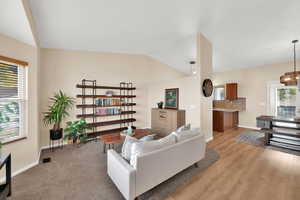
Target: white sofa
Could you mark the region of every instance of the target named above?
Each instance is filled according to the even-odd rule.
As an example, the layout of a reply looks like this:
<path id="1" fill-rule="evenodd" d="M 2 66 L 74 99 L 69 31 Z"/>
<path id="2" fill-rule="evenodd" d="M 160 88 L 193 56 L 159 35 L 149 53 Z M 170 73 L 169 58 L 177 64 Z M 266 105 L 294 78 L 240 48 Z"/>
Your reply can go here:
<path id="1" fill-rule="evenodd" d="M 206 144 L 204 135 L 199 133 L 198 135 L 154 151 L 137 156 L 135 168 L 122 158 L 122 156 L 113 150 L 109 150 L 107 154 L 107 172 L 109 176 L 115 184 L 126 200 L 132 200 L 147 191 L 161 183 L 204 158 L 205 154 Z"/>

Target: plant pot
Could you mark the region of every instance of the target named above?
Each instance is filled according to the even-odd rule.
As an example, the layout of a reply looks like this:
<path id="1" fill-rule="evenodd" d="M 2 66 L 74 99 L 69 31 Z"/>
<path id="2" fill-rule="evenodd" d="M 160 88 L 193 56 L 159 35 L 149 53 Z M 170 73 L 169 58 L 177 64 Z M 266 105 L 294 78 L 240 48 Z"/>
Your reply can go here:
<path id="1" fill-rule="evenodd" d="M 51 129 L 50 132 L 50 139 L 53 140 L 57 140 L 62 138 L 63 134 L 63 129 L 62 128 L 58 130 L 55 130 Z"/>
<path id="2" fill-rule="evenodd" d="M 73 140 L 72 139 L 68 139 L 67 143 L 69 144 L 73 144 Z"/>
<path id="3" fill-rule="evenodd" d="M 73 144 L 76 144 L 78 140 L 78 137 L 73 137 L 72 140 L 73 140 Z"/>
<path id="4" fill-rule="evenodd" d="M 163 109 L 163 104 L 159 103 L 157 103 L 157 105 L 159 109 Z"/>

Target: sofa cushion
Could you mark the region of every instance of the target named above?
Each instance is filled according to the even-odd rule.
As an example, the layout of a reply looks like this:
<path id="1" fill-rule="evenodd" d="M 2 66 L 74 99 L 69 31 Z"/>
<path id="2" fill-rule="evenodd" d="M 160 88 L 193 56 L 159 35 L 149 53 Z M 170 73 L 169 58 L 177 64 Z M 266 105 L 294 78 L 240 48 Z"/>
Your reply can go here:
<path id="1" fill-rule="evenodd" d="M 186 131 L 191 129 L 191 124 L 190 123 L 186 125 L 184 125 L 178 128 L 175 132 L 177 132 Z"/>
<path id="2" fill-rule="evenodd" d="M 137 142 L 139 142 L 139 140 L 135 138 L 128 135 L 127 135 L 123 144 L 121 154 L 123 158 L 129 161 L 131 157 L 131 149 L 133 144 Z"/>
<path id="3" fill-rule="evenodd" d="M 148 141 L 135 143 L 132 145 L 131 154 L 130 164 L 135 168 L 136 168 L 136 162 L 137 156 L 154 151 L 171 145 L 176 143 L 176 137 L 173 135 L 171 134 L 167 136 L 158 140 Z"/>
<path id="4" fill-rule="evenodd" d="M 176 142 L 180 142 L 182 141 L 190 138 L 200 134 L 200 129 L 196 128 L 196 130 L 194 127 L 194 129 L 177 132 L 177 131 L 171 133 L 172 136 L 173 134 L 176 138 Z"/>

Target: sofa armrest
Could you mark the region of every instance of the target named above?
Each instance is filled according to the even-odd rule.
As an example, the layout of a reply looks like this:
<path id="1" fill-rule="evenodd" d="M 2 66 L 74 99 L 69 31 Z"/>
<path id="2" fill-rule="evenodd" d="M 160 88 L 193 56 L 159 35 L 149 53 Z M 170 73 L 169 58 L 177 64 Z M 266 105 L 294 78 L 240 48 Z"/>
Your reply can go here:
<path id="1" fill-rule="evenodd" d="M 126 200 L 133 200 L 135 197 L 135 177 L 136 173 L 134 168 L 123 159 L 116 151 L 112 150 L 108 150 L 107 155 L 107 172 L 109 176 L 115 184 Z"/>

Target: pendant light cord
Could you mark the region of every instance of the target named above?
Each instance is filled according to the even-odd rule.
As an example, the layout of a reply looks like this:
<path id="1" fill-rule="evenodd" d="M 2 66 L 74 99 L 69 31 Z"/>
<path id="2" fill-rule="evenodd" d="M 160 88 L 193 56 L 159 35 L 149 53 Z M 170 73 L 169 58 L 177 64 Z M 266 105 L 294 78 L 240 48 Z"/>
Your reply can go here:
<path id="1" fill-rule="evenodd" d="M 294 72 L 296 72 L 296 43 L 294 43 Z"/>

